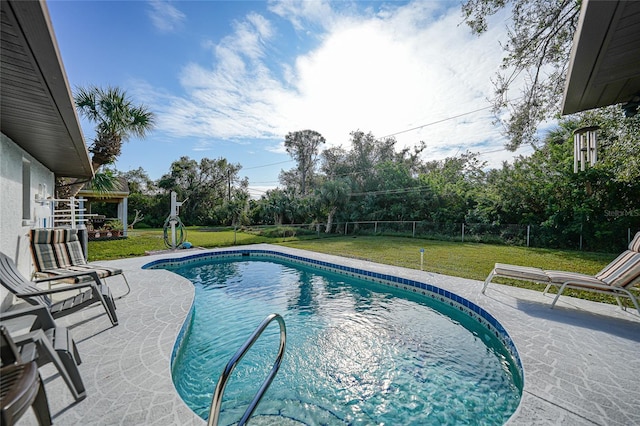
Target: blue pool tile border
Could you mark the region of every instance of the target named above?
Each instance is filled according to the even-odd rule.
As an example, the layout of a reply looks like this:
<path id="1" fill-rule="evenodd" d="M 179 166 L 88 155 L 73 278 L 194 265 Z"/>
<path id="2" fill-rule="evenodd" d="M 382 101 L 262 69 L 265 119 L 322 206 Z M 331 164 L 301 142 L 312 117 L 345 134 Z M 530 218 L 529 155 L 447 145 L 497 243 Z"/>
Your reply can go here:
<path id="1" fill-rule="evenodd" d="M 494 336 L 500 340 L 515 362 L 522 380 L 523 374 L 523 367 L 517 350 L 514 343 L 506 330 L 490 313 L 474 303 L 456 294 L 438 287 L 434 285 L 414 280 L 333 263 L 278 251 L 261 249 L 242 249 L 200 253 L 177 258 L 159 259 L 143 265 L 141 269 L 156 269 L 164 267 L 179 267 L 193 263 L 199 263 L 207 260 L 238 259 L 249 256 L 262 258 L 283 259 L 327 271 L 363 279 L 424 295 L 448 305 L 463 312 L 489 330 Z M 175 347 L 174 354 L 179 349 Z M 182 340 L 180 335 L 178 341 Z"/>

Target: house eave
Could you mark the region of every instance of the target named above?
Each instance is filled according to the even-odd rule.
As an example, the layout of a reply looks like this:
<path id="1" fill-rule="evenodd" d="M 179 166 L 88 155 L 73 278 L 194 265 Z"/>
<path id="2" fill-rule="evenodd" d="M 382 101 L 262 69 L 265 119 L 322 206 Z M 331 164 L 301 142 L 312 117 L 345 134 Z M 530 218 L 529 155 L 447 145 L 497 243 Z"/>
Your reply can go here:
<path id="1" fill-rule="evenodd" d="M 609 105 L 622 104 L 633 101 L 635 96 L 640 96 L 640 1 L 604 1 L 584 0 L 570 58 L 561 114 L 565 115 Z"/>
<path id="2" fill-rule="evenodd" d="M 1 32 L 0 83 L 1 103 L 0 118 L 1 132 L 59 177 L 93 178 L 94 174 L 89 155 L 81 130 L 77 114 L 46 4 L 42 1 L 2 0 L 1 5 Z"/>

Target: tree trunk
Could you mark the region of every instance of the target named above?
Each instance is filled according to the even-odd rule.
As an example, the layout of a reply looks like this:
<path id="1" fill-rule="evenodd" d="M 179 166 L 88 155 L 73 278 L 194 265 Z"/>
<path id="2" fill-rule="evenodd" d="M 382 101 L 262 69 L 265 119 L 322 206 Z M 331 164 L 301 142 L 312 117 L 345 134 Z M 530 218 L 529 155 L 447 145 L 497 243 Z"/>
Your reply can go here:
<path id="1" fill-rule="evenodd" d="M 55 194 L 54 195 L 56 199 L 67 199 L 71 197 L 75 197 L 78 193 L 88 181 L 87 179 L 69 178 L 56 178 Z"/>
<path id="2" fill-rule="evenodd" d="M 330 211 L 327 218 L 327 222 L 325 230 L 325 233 L 330 233 L 334 216 L 337 210 L 337 207 L 333 207 Z"/>

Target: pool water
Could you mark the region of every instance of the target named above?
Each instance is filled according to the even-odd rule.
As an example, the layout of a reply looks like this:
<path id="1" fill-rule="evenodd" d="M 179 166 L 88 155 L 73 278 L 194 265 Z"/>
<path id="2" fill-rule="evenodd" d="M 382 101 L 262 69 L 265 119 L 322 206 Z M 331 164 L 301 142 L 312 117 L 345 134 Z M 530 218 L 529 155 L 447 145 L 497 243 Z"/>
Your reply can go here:
<path id="1" fill-rule="evenodd" d="M 266 316 L 275 312 L 283 316 L 287 327 L 287 347 L 280 371 L 255 412 L 256 420 L 272 419 L 271 424 L 341 424 L 433 425 L 454 424 L 499 425 L 507 421 L 520 401 L 522 385 L 514 362 L 499 340 L 487 329 L 459 311 L 432 299 L 379 284 L 281 261 L 230 261 L 209 260 L 181 266 L 166 268 L 191 280 L 196 288 L 191 326 L 184 335 L 173 363 L 173 381 L 180 395 L 198 415 L 207 419 L 215 385 L 227 362 Z M 279 328 L 274 321 L 234 370 L 225 390 L 220 418 L 220 425 L 234 424 L 239 420 L 273 365 L 278 350 Z"/>

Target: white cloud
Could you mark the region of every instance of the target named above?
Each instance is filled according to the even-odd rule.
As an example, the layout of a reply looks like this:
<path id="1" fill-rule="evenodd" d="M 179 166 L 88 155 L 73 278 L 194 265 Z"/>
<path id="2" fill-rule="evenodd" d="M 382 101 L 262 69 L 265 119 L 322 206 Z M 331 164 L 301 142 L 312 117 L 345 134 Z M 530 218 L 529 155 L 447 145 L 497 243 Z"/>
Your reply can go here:
<path id="1" fill-rule="evenodd" d="M 470 149 L 474 151 L 491 151 L 502 147 L 504 142 L 487 109 L 447 121 L 451 117 L 487 107 L 492 93 L 491 77 L 499 66 L 502 52 L 496 40 L 504 38 L 504 30 L 496 25 L 480 38 L 473 36 L 461 22 L 459 8 L 440 10 L 441 3 L 420 1 L 357 17 L 348 6 L 337 12 L 329 2 L 304 1 L 272 3 L 271 11 L 287 19 L 299 32 L 312 25 L 326 29 L 317 48 L 298 57 L 291 63 L 273 64 L 268 52 L 275 48 L 277 29 L 263 16 L 253 13 L 234 25 L 234 32 L 216 44 L 208 43 L 213 55 L 213 64 L 190 63 L 184 67 L 180 79 L 185 95 L 165 97 L 153 107 L 160 115 L 158 124 L 166 131 L 180 137 L 231 139 L 265 139 L 263 149 L 282 152 L 281 142 L 287 132 L 303 129 L 312 129 L 324 134 L 329 146 L 348 144 L 349 132 L 360 129 L 380 137 L 441 120 L 446 121 L 396 135 L 398 147 L 411 146 L 422 140 L 426 141 L 428 158 L 440 158 Z M 512 158 L 512 153 L 490 155 L 493 163 L 504 157 Z"/>
<path id="2" fill-rule="evenodd" d="M 309 28 L 322 28 L 327 29 L 332 25 L 336 15 L 329 0 L 302 1 L 298 0 L 281 0 L 279 1 L 270 1 L 269 6 L 270 11 L 289 21 L 297 31 L 303 32 L 307 33 Z"/>
<path id="3" fill-rule="evenodd" d="M 156 0 L 150 0 L 149 3 L 151 9 L 148 13 L 153 25 L 159 30 L 163 32 L 172 32 L 181 27 L 186 18 L 185 14 L 169 3 L 164 1 Z"/>
<path id="4" fill-rule="evenodd" d="M 500 62 L 501 52 L 495 40 L 499 37 L 494 30 L 481 38 L 473 37 L 466 28 L 459 26 L 459 12 L 453 9 L 436 21 L 431 19 L 431 2 L 418 2 L 377 17 L 356 21 L 352 19 L 336 24 L 320 48 L 298 59 L 296 66 L 298 92 L 284 107 L 290 123 L 300 128 L 312 128 L 321 132 L 330 144 L 347 143 L 349 132 L 357 129 L 369 131 L 380 137 L 486 107 L 492 90 L 490 79 Z M 453 155 L 456 151 L 489 146 L 502 146 L 503 142 L 498 129 L 492 123 L 490 111 L 485 111 L 397 135 L 398 146 L 411 146 L 423 140 L 428 144 L 427 154 Z M 487 145 L 487 140 L 495 143 Z"/>

